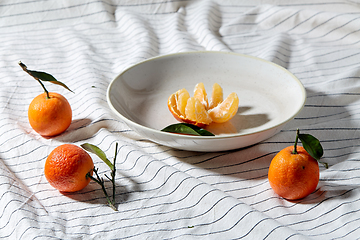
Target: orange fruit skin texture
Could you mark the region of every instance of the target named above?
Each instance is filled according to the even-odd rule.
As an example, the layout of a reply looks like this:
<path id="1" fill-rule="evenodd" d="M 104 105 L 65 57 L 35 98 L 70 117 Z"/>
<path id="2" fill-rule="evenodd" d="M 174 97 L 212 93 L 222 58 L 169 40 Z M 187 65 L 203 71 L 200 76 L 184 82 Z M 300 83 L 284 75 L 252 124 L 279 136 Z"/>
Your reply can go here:
<path id="1" fill-rule="evenodd" d="M 89 183 L 91 179 L 85 175 L 88 173 L 93 174 L 94 165 L 91 157 L 86 151 L 79 147 L 73 144 L 63 144 L 54 149 L 49 155 L 46 160 L 44 169 L 44 173 L 46 178 L 50 185 L 62 192 L 73 192 L 78 191 L 86 187 Z"/>
<path id="2" fill-rule="evenodd" d="M 311 157 L 302 146 L 297 146 L 298 154 L 292 154 L 294 147 L 290 146 L 280 151 L 272 160 L 268 172 L 268 180 L 275 193 L 284 198 L 290 200 L 295 200 L 303 198 L 315 191 L 319 181 L 319 168 L 317 160 Z"/>
<path id="3" fill-rule="evenodd" d="M 57 93 L 49 92 L 50 97 L 48 100 L 46 97 L 46 93 L 43 93 L 34 98 L 30 104 L 28 110 L 28 116 L 29 122 L 32 128 L 38 133 L 43 136 L 48 137 L 55 136 L 60 134 L 66 130 L 70 126 L 72 119 L 72 110 L 70 105 L 66 98 Z"/>

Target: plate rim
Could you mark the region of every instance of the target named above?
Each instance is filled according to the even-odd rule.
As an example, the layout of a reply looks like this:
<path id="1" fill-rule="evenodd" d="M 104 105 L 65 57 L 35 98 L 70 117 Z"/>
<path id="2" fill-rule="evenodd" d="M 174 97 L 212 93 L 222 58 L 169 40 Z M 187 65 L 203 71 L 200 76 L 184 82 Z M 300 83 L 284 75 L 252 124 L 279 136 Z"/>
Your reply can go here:
<path id="1" fill-rule="evenodd" d="M 155 56 L 144 60 L 130 66 L 126 68 L 112 79 L 112 80 L 108 86 L 107 91 L 106 97 L 108 105 L 113 112 L 124 121 L 125 121 L 131 129 L 131 125 L 134 125 L 145 131 L 149 131 L 155 134 L 161 134 L 165 136 L 177 136 L 178 138 L 189 139 L 213 139 L 226 139 L 230 138 L 248 136 L 271 130 L 277 128 L 281 125 L 283 125 L 292 120 L 297 115 L 301 112 L 305 105 L 306 98 L 307 96 L 305 87 L 299 79 L 287 69 L 277 64 L 272 62 L 255 56 L 232 52 L 216 51 L 188 51 L 186 52 L 173 53 Z M 268 128 L 261 130 L 253 132 L 245 133 L 241 133 L 221 135 L 209 136 L 187 135 L 177 134 L 166 132 L 148 127 L 135 122 L 127 118 L 118 112 L 112 104 L 110 99 L 110 95 L 111 87 L 120 76 L 133 68 L 150 61 L 163 58 L 175 56 L 193 54 L 203 54 L 201 53 L 210 54 L 228 54 L 240 57 L 249 58 L 264 62 L 280 69 L 290 75 L 295 82 L 300 86 L 302 98 L 302 105 L 292 116 L 281 122 Z"/>

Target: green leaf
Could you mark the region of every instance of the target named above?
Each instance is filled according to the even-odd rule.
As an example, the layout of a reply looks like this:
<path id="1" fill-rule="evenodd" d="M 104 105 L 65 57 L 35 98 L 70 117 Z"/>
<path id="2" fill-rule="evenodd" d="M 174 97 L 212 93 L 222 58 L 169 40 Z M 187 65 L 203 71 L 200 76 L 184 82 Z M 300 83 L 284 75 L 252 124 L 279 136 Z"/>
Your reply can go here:
<path id="1" fill-rule="evenodd" d="M 175 133 L 185 134 L 201 136 L 215 136 L 214 134 L 204 129 L 199 127 L 192 124 L 184 123 L 176 123 L 178 124 L 173 124 L 168 126 L 161 130 L 161 131 Z"/>
<path id="2" fill-rule="evenodd" d="M 323 155 L 323 149 L 321 145 L 319 140 L 313 136 L 309 134 L 299 134 L 299 138 L 305 150 L 315 159 L 319 161 L 320 159 Z"/>
<path id="3" fill-rule="evenodd" d="M 85 143 L 80 146 L 87 151 L 88 151 L 95 154 L 109 166 L 111 170 L 114 170 L 114 167 L 112 163 L 107 159 L 106 155 L 101 149 L 94 145 L 87 143 Z"/>
<path id="4" fill-rule="evenodd" d="M 35 78 L 39 79 L 43 81 L 47 81 L 61 86 L 72 92 L 74 92 L 68 88 L 65 84 L 55 79 L 52 75 L 45 72 L 41 72 L 37 71 L 27 70 L 28 74 L 29 74 Z"/>

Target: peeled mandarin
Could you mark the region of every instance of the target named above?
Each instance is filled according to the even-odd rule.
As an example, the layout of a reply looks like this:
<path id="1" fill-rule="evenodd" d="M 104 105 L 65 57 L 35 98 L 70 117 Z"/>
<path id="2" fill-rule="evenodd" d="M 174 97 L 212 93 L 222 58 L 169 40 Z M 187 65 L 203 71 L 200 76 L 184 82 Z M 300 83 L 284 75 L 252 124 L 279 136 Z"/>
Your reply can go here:
<path id="1" fill-rule="evenodd" d="M 168 108 L 175 118 L 179 121 L 190 123 L 202 127 L 208 125 L 212 122 L 219 123 L 223 123 L 228 121 L 235 116 L 238 110 L 239 99 L 236 93 L 232 93 L 223 101 L 223 91 L 219 84 L 215 83 L 213 87 L 212 95 L 209 103 L 206 91 L 203 83 L 199 83 L 195 86 L 193 98 L 190 95 L 186 89 L 181 89 L 168 97 Z"/>

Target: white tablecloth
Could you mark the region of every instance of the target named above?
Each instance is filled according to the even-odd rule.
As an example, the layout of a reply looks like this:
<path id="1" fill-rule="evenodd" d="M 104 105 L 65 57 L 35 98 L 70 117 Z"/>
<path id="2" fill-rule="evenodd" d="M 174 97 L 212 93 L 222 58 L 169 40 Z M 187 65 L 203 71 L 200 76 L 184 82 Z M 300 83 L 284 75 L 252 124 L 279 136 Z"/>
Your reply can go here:
<path id="1" fill-rule="evenodd" d="M 250 1 L 243 0 L 191 1 L 149 1 L 104 0 L 70 1 L 3 0 L 0 4 L 0 112 L 0 239 L 293 239 L 357 239 L 360 234 L 360 143 L 359 119 L 360 115 L 360 4 L 358 0 Z M 111 80 L 128 67 L 151 57 L 166 54 L 200 50 L 235 52 L 259 57 L 283 66 L 300 79 L 307 91 L 307 99 L 303 111 L 278 134 L 252 147 L 226 152 L 204 153 L 182 151 L 158 145 L 143 138 L 134 132 L 111 112 L 106 101 L 106 90 Z M 94 181 L 78 193 L 62 194 L 47 183 L 43 171 L 45 159 L 54 148 L 65 143 L 81 144 L 86 142 L 99 146 L 111 159 L 114 155 L 115 142 L 119 143 L 116 201 L 119 211 L 115 212 L 108 207 L 100 187 Z M 320 166 L 320 181 L 316 191 L 304 199 L 292 202 L 282 199 L 273 192 L 267 180 L 267 172 L 271 160 L 280 149 L 293 144 L 296 127 L 321 139 L 325 152 L 323 161 L 329 163 L 329 169 Z M 31 129 L 27 117 L 27 109 L 31 100 L 42 92 L 40 85 L 17 66 L 21 60 L 29 69 L 48 72 L 74 90 L 74 94 L 58 86 L 46 84 L 48 90 L 62 93 L 69 101 L 73 110 L 73 122 L 66 132 L 55 138 L 43 138 Z M 100 174 L 108 172 L 107 166 L 92 154 Z"/>

